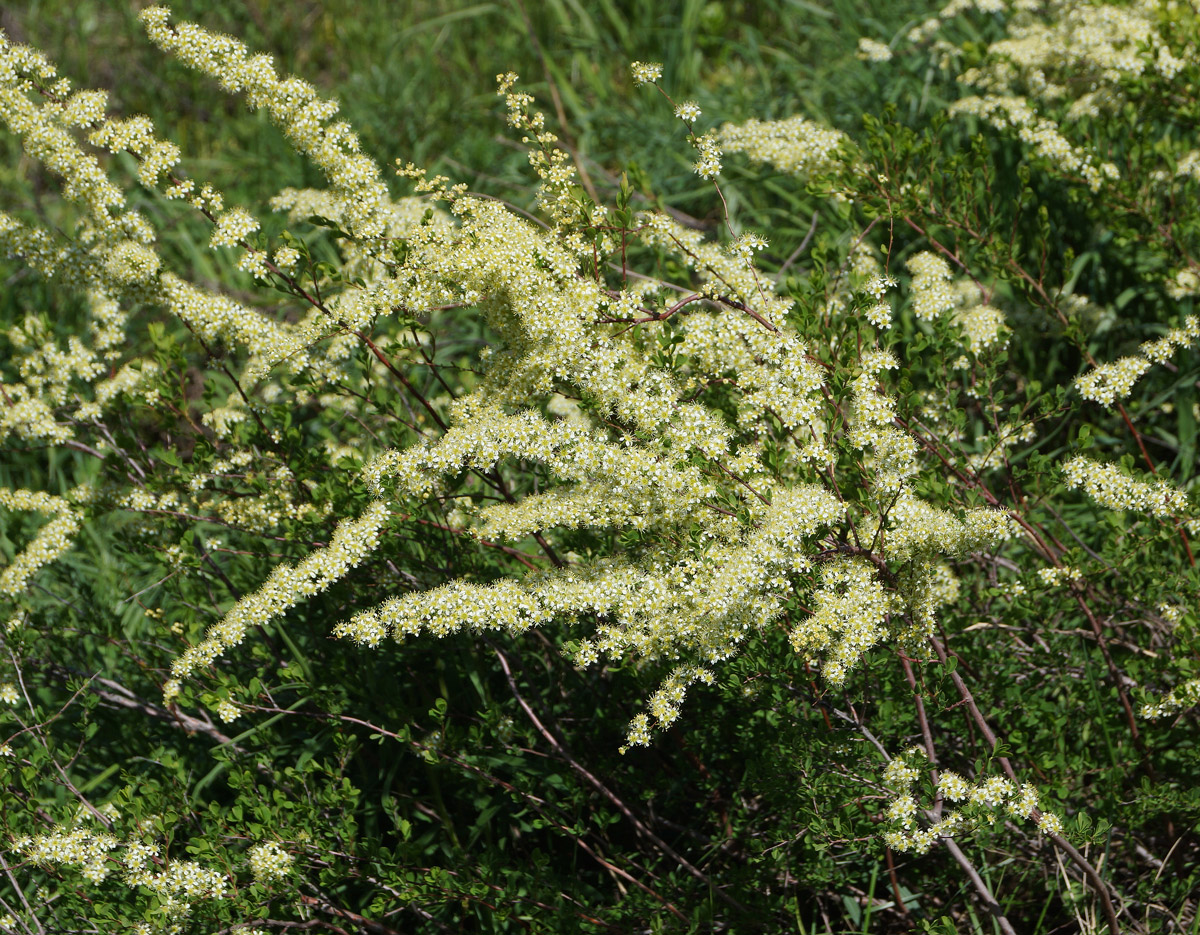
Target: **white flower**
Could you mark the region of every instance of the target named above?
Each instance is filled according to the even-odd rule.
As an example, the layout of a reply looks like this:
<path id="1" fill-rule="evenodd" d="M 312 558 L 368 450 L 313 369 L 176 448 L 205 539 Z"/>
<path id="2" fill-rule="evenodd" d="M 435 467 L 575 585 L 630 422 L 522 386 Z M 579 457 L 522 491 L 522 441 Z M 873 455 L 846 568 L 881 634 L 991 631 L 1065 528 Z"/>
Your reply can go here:
<path id="1" fill-rule="evenodd" d="M 883 63 L 891 60 L 893 56 L 891 48 L 885 44 L 873 39 L 863 37 L 858 40 L 858 58 L 875 63 Z"/>
<path id="2" fill-rule="evenodd" d="M 294 859 L 292 855 L 285 851 L 275 842 L 268 842 L 250 847 L 249 858 L 252 873 L 255 880 L 261 883 L 268 883 L 284 878 L 290 870 Z"/>
<path id="3" fill-rule="evenodd" d="M 658 63 L 647 63 L 634 61 L 631 65 L 631 71 L 636 82 L 639 86 L 644 84 L 656 82 L 662 75 L 662 65 Z"/>
<path id="4" fill-rule="evenodd" d="M 238 245 L 250 234 L 259 229 L 259 224 L 247 210 L 240 208 L 235 208 L 218 216 L 216 225 L 210 239 L 210 246 L 214 248 L 224 246 L 230 247 Z"/>
<path id="5" fill-rule="evenodd" d="M 230 723 L 241 716 L 241 712 L 236 704 L 226 699 L 222 699 L 217 705 L 216 712 L 223 722 Z"/>
<path id="6" fill-rule="evenodd" d="M 298 250 L 289 246 L 284 246 L 276 249 L 273 259 L 276 266 L 286 274 L 291 274 L 294 270 L 301 256 Z"/>

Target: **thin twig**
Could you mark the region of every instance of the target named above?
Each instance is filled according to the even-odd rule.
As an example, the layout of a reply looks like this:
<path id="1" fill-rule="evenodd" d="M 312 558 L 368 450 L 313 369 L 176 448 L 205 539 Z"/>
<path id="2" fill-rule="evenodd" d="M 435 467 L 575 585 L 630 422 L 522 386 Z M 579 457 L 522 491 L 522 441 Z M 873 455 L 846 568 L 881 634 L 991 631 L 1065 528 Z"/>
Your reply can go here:
<path id="1" fill-rule="evenodd" d="M 520 693 L 506 657 L 500 649 L 493 645 L 493 649 L 505 674 L 512 694 L 532 724 L 562 758 L 582 777 L 614 805 L 631 822 L 638 833 L 649 840 L 664 853 L 695 877 L 703 882 L 722 899 L 739 910 L 746 911 L 744 907 L 716 885 L 710 877 L 678 853 L 646 826 L 627 805 L 571 754 L 569 750 L 548 730 Z"/>
<path id="2" fill-rule="evenodd" d="M 1111 899 L 1108 885 L 1094 866 L 1060 834 L 1048 833 L 1049 837 L 1074 861 L 1087 877 L 1098 896 L 1110 927 L 1110 935 L 1119 935 L 1120 929 L 1116 911 Z M 977 726 L 994 751 L 1000 742 L 980 711 L 968 687 L 956 670 L 950 671 L 950 676 Z M 1007 757 L 1001 756 L 996 759 L 1009 779 L 1016 783 L 1020 783 L 1015 770 Z M 948 659 L 946 649 L 937 638 L 931 636 L 929 641 L 943 665 Z M 1031 817 L 1036 820 L 1041 814 L 1035 809 Z"/>
<path id="3" fill-rule="evenodd" d="M 819 211 L 814 211 L 812 217 L 810 228 L 801 242 L 782 264 L 778 270 L 775 276 L 777 282 L 782 279 L 783 275 L 786 271 L 804 252 L 816 231 L 819 217 Z"/>

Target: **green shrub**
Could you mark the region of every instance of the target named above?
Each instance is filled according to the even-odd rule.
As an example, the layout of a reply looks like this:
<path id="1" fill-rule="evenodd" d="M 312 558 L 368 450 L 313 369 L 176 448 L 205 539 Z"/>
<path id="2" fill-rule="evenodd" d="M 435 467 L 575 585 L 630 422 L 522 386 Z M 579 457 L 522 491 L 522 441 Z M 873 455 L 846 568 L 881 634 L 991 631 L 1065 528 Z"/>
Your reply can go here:
<path id="1" fill-rule="evenodd" d="M 397 159 L 398 198 L 335 103 L 239 42 L 148 8 L 139 17 L 152 44 L 261 112 L 324 179 L 324 189 L 286 187 L 269 197 L 274 220 L 184 168 L 184 153 L 146 117 L 115 117 L 103 92 L 76 91 L 41 53 L 0 37 L 0 116 L 24 151 L 0 217 L 0 242 L 14 269 L 3 325 L 0 501 L 6 741 L 0 926 L 14 932 L 543 931 L 1196 931 L 1200 810 L 1194 705 L 1200 700 L 1195 482 L 1200 282 L 1197 14 L 1194 4 L 958 1 L 885 42 L 862 36 L 856 73 L 879 106 L 859 118 L 709 120 L 712 104 L 673 98 L 662 64 L 636 60 L 621 77 L 660 108 L 593 115 L 631 138 L 670 122 L 695 176 L 614 158 L 589 164 L 510 71 L 497 76 L 500 98 L 531 171 L 515 203 Z M 557 115 L 576 86 L 542 59 Z M 681 30 L 726 14 L 720 4 L 687 5 Z M 615 34 L 635 15 L 599 3 Z"/>

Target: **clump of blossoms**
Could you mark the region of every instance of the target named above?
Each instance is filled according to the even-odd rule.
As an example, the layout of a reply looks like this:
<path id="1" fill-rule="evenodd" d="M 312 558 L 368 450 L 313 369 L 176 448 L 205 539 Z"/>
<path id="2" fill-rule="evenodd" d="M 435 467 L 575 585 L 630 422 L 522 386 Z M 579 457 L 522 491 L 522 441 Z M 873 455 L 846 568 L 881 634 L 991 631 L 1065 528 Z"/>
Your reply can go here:
<path id="1" fill-rule="evenodd" d="M 1055 567 L 1047 567 L 1038 569 L 1037 574 L 1042 583 L 1051 587 L 1082 580 L 1082 573 L 1076 568 L 1069 566 L 1059 566 Z"/>
<path id="2" fill-rule="evenodd" d="M 1053 121 L 1040 117 L 1024 97 L 987 95 L 980 97 L 967 97 L 955 102 L 949 107 L 952 115 L 967 114 L 980 117 L 1000 131 L 1011 131 L 1037 155 L 1051 162 L 1066 174 L 1079 177 L 1094 192 L 1098 192 L 1108 180 L 1117 178 L 1120 172 L 1113 163 L 1097 164 L 1095 157 L 1081 148 L 1071 144 Z"/>
<path id="3" fill-rule="evenodd" d="M 1150 720 L 1164 718 L 1200 704 L 1200 678 L 1186 681 L 1156 700 L 1143 705 L 1140 710 L 1141 716 Z"/>
<path id="4" fill-rule="evenodd" d="M 961 329 L 966 340 L 966 348 L 977 357 L 981 358 L 1004 347 L 1008 339 L 1008 329 L 1004 312 L 982 300 L 977 287 L 970 282 L 958 282 L 958 289 L 960 297 L 959 305 L 952 314 L 952 320 Z"/>
<path id="5" fill-rule="evenodd" d="M 249 851 L 249 861 L 253 877 L 259 883 L 271 883 L 284 879 L 290 871 L 294 860 L 293 856 L 284 850 L 273 841 L 252 846 Z"/>
<path id="6" fill-rule="evenodd" d="M 1076 386 L 1082 398 L 1109 406 L 1128 397 L 1135 383 L 1156 364 L 1167 363 L 1178 350 L 1192 348 L 1200 338 L 1200 317 L 1190 315 L 1185 318 L 1182 327 L 1168 329 L 1167 334 L 1158 340 L 1144 343 L 1140 346 L 1141 354 L 1124 357 L 1114 361 L 1097 365 L 1076 379 Z"/>
<path id="7" fill-rule="evenodd" d="M 1099 365 L 1078 378 L 1075 383 L 1082 398 L 1108 406 L 1127 398 L 1134 384 L 1152 367 L 1151 361 L 1139 356 L 1127 356 L 1115 361 Z"/>
<path id="8" fill-rule="evenodd" d="M 241 711 L 234 702 L 227 699 L 221 699 L 214 708 L 216 712 L 223 722 L 228 723 L 232 722 L 241 716 Z"/>
<path id="9" fill-rule="evenodd" d="M 716 131 L 710 131 L 693 139 L 699 158 L 694 164 L 694 171 L 702 178 L 708 180 L 714 179 L 721 173 L 721 150 L 719 137 Z"/>
<path id="10" fill-rule="evenodd" d="M 867 37 L 861 37 L 858 43 L 859 57 L 867 61 L 877 63 L 885 63 L 893 59 L 893 52 L 888 45 Z"/>
<path id="11" fill-rule="evenodd" d="M 200 666 L 208 665 L 220 654 L 241 643 L 250 627 L 268 623 L 301 600 L 320 592 L 341 578 L 377 546 L 381 529 L 386 517 L 386 505 L 377 500 L 357 520 L 345 521 L 338 526 L 327 548 L 317 551 L 295 566 L 279 565 L 260 591 L 241 599 L 224 618 L 209 629 L 203 641 L 184 652 L 172 665 L 172 674 L 177 678 L 192 674 Z M 221 716 L 227 720 L 236 715 L 237 709 L 226 701 L 221 708 Z"/>
<path id="12" fill-rule="evenodd" d="M 122 840 L 113 834 L 78 824 L 74 827 L 17 839 L 12 846 L 27 859 L 44 866 L 76 868 L 85 879 L 97 885 L 116 873 L 120 873 L 122 882 L 133 891 L 148 890 L 157 897 L 160 910 L 172 924 L 182 923 L 190 916 L 194 903 L 200 900 L 220 900 L 229 894 L 229 879 L 221 872 L 207 868 L 194 861 L 164 859 L 160 846 L 145 843 L 137 837 Z"/>
<path id="13" fill-rule="evenodd" d="M 657 63 L 632 62 L 631 67 L 631 71 L 635 81 L 639 85 L 658 82 L 662 75 L 662 65 Z"/>
<path id="14" fill-rule="evenodd" d="M 0 505 L 8 510 L 36 512 L 51 517 L 51 521 L 41 527 L 34 539 L 0 572 L 0 596 L 14 597 L 23 593 L 38 569 L 56 560 L 69 548 L 80 524 L 79 515 L 68 500 L 42 492 L 19 489 L 0 488 Z"/>
<path id="15" fill-rule="evenodd" d="M 884 299 L 886 293 L 897 286 L 898 282 L 889 276 L 876 275 L 861 286 L 860 291 L 870 297 L 873 302 L 863 313 L 867 320 L 876 328 L 882 330 L 889 328 L 892 323 L 892 308 L 889 302 Z"/>
<path id="16" fill-rule="evenodd" d="M 743 153 L 753 162 L 771 164 L 782 172 L 804 178 L 834 169 L 839 164 L 841 148 L 849 142 L 845 134 L 798 116 L 776 121 L 763 121 L 752 119 L 742 124 L 726 124 L 720 130 L 719 143 L 726 152 Z"/>
<path id="17" fill-rule="evenodd" d="M 237 208 L 219 215 L 210 240 L 210 247 L 229 247 L 238 245 L 260 227 L 259 222 L 244 209 Z"/>
<path id="18" fill-rule="evenodd" d="M 925 749 L 914 746 L 891 760 L 883 772 L 883 782 L 896 793 L 885 814 L 892 826 L 883 836 L 888 846 L 898 852 L 927 853 L 939 840 L 957 837 L 975 828 L 1001 824 L 1007 819 L 1031 820 L 1044 835 L 1057 835 L 1062 833 L 1062 822 L 1058 816 L 1039 807 L 1039 795 L 1029 783 L 1017 784 L 1005 777 L 992 776 L 973 783 L 954 771 L 941 771 L 933 788 L 936 796 L 948 802 L 961 804 L 960 810 L 943 813 L 941 808 L 919 806 L 914 790 L 922 775 L 930 769 Z"/>
<path id="19" fill-rule="evenodd" d="M 368 241 L 382 236 L 386 230 L 383 212 L 390 199 L 375 162 L 361 152 L 356 133 L 343 121 L 333 121 L 339 109 L 337 102 L 320 99 L 311 85 L 297 78 L 278 79 L 270 55 L 250 54 L 242 42 L 204 30 L 191 23 L 171 24 L 169 9 L 152 5 L 138 14 L 149 38 L 162 49 L 175 55 L 185 64 L 216 79 L 228 92 L 244 94 L 252 109 L 264 108 L 297 150 L 310 158 L 326 175 L 330 183 L 330 193 L 342 209 L 344 228 Z M 248 229 L 253 220 L 238 212 L 225 226 L 229 236 Z"/>
<path id="20" fill-rule="evenodd" d="M 823 564 L 821 571 L 821 586 L 814 594 L 815 612 L 792 631 L 791 640 L 793 648 L 821 666 L 823 676 L 834 687 L 842 686 L 848 672 L 863 654 L 884 639 L 886 618 L 893 605 L 892 599 L 885 591 L 869 563 L 862 559 L 849 558 Z"/>
<path id="21" fill-rule="evenodd" d="M 1200 274 L 1194 269 L 1188 268 L 1179 271 L 1166 283 L 1166 291 L 1171 298 L 1180 299 L 1191 296 L 1200 295 Z M 1187 160 L 1190 164 L 1188 174 L 1194 174 L 1200 178 L 1200 151 L 1197 151 Z"/>
<path id="22" fill-rule="evenodd" d="M 1115 466 L 1100 464 L 1079 455 L 1063 464 L 1062 469 L 1067 486 L 1076 489 L 1081 488 L 1100 505 L 1113 510 L 1133 510 L 1146 513 L 1164 519 L 1178 516 L 1189 511 L 1187 494 L 1160 479 L 1152 483 L 1136 480 Z"/>
<path id="23" fill-rule="evenodd" d="M 117 866 L 109 858 L 109 854 L 120 846 L 120 841 L 111 834 L 96 831 L 87 827 L 75 827 L 32 837 L 21 838 L 14 842 L 14 848 L 36 863 L 77 867 L 85 878 L 94 883 L 102 882 Z"/>
<path id="24" fill-rule="evenodd" d="M 907 261 L 906 266 L 912 273 L 913 314 L 920 320 L 931 320 L 956 308 L 959 303 L 958 295 L 952 287 L 952 274 L 946 259 L 931 252 L 925 251 L 915 255 Z"/>

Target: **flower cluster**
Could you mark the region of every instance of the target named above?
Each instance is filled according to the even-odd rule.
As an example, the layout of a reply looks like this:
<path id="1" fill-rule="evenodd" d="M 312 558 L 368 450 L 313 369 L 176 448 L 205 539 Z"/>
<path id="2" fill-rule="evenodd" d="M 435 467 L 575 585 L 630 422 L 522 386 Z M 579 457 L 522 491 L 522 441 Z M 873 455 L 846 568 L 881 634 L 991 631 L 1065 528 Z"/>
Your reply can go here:
<path id="1" fill-rule="evenodd" d="M 377 547 L 387 515 L 386 504 L 377 500 L 356 519 L 339 523 L 327 548 L 317 551 L 296 565 L 279 564 L 259 591 L 241 599 L 223 619 L 209 628 L 203 641 L 182 653 L 172 665 L 172 674 L 177 678 L 184 677 L 209 664 L 223 652 L 241 643 L 250 627 L 264 625 L 294 606 L 298 601 L 323 591 L 358 564 Z"/>
<path id="2" fill-rule="evenodd" d="M 253 878 L 260 883 L 271 883 L 285 878 L 290 871 L 294 860 L 293 856 L 283 849 L 276 842 L 267 842 L 251 847 L 249 851 L 249 861 Z"/>
<path id="3" fill-rule="evenodd" d="M 791 634 L 791 644 L 796 651 L 821 667 L 822 675 L 832 687 L 841 687 L 849 671 L 861 656 L 886 637 L 885 623 L 888 613 L 894 609 L 893 599 L 884 589 L 871 565 L 861 558 L 844 558 L 825 563 L 821 568 L 821 585 L 813 594 L 814 612 L 794 628 Z"/>
<path id="4" fill-rule="evenodd" d="M 1200 704 L 1200 677 L 1186 681 L 1156 700 L 1145 704 L 1140 709 L 1140 716 L 1149 719 L 1160 719 L 1174 714 L 1183 709 Z"/>
<path id="5" fill-rule="evenodd" d="M 14 842 L 14 848 L 35 863 L 54 866 L 78 866 L 85 878 L 94 883 L 100 882 L 107 878 L 115 867 L 115 863 L 109 860 L 109 854 L 120 846 L 120 841 L 112 835 L 104 832 L 97 832 L 85 826 L 78 826 L 65 830 L 57 830 L 37 836 L 20 838 Z"/>
<path id="6" fill-rule="evenodd" d="M 1083 574 L 1077 569 L 1070 566 L 1057 566 L 1053 567 L 1046 567 L 1038 569 L 1037 574 L 1042 583 L 1050 587 L 1081 580 Z"/>
<path id="7" fill-rule="evenodd" d="M 969 509 L 959 515 L 937 508 L 914 496 L 907 489 L 896 500 L 891 513 L 892 526 L 887 545 L 888 555 L 904 559 L 918 555 L 935 553 L 956 556 L 995 546 L 1016 535 L 1020 528 L 1005 511 L 984 507 Z"/>
<path id="8" fill-rule="evenodd" d="M 1152 367 L 1151 361 L 1139 356 L 1127 356 L 1115 361 L 1096 366 L 1076 380 L 1076 386 L 1082 398 L 1108 406 L 1112 405 L 1127 397 L 1136 381 Z"/>
<path id="9" fill-rule="evenodd" d="M 39 513 L 52 518 L 38 532 L 34 538 L 0 573 L 0 596 L 12 598 L 20 595 L 26 590 L 33 575 L 42 567 L 54 561 L 69 549 L 80 525 L 80 516 L 68 500 L 41 492 L 18 489 L 0 488 L 0 505 L 10 510 L 30 511 Z"/>
<path id="10" fill-rule="evenodd" d="M 528 151 L 528 160 L 541 180 L 537 195 L 537 204 L 554 220 L 559 231 L 564 232 L 577 224 L 577 205 L 572 192 L 575 176 L 569 153 L 553 145 L 557 140 L 557 135 L 546 129 L 544 113 L 530 109 L 535 100 L 530 94 L 511 91 L 518 77 L 514 72 L 498 75 L 498 94 L 504 97 L 510 126 L 523 132 L 522 143 L 537 143 Z M 438 192 L 440 197 L 456 202 L 463 192 L 461 188 L 444 191 L 444 179 L 425 180 L 423 170 L 407 169 L 402 173 L 418 179 L 417 190 L 432 190 Z M 596 213 L 588 219 L 593 225 L 602 223 L 601 213 Z M 602 212 L 604 208 L 597 206 L 595 212 Z"/>
<path id="11" fill-rule="evenodd" d="M 804 178 L 830 171 L 841 162 L 840 151 L 848 142 L 848 138 L 839 131 L 824 127 L 813 121 L 798 116 L 776 121 L 761 121 L 754 118 L 741 125 L 727 124 L 720 129 L 719 142 L 724 151 L 744 153 L 752 162 L 770 164 L 782 172 Z"/>
<path id="12" fill-rule="evenodd" d="M 893 52 L 888 45 L 867 37 L 861 37 L 858 42 L 858 56 L 862 59 L 874 63 L 885 63 L 893 59 Z"/>
<path id="13" fill-rule="evenodd" d="M 662 729 L 669 727 L 680 716 L 680 709 L 689 686 L 697 681 L 710 686 L 715 678 L 709 670 L 693 666 L 676 668 L 651 697 L 648 704 L 651 716 L 655 718 Z M 648 745 L 650 738 L 649 726 L 646 715 L 638 714 L 632 721 L 627 734 L 626 745 L 619 749 L 624 754 L 630 747 Z"/>
<path id="14" fill-rule="evenodd" d="M 656 82 L 661 78 L 663 70 L 661 64 L 655 63 L 633 62 L 631 65 L 631 71 L 635 81 L 639 85 Z"/>
<path id="15" fill-rule="evenodd" d="M 1076 379 L 1076 386 L 1081 396 L 1085 399 L 1109 406 L 1127 397 L 1136 381 L 1149 370 L 1154 363 L 1166 363 L 1177 351 L 1193 347 L 1200 338 L 1200 317 L 1189 315 L 1185 319 L 1182 327 L 1168 329 L 1166 335 L 1155 341 L 1143 343 L 1140 347 L 1141 355 L 1124 357 L 1115 361 L 1098 365 Z"/>
<path id="16" fill-rule="evenodd" d="M 229 247 L 236 246 L 243 242 L 250 234 L 259 229 L 260 224 L 249 212 L 242 208 L 236 208 L 225 212 L 218 216 L 210 241 L 210 247 Z"/>
<path id="17" fill-rule="evenodd" d="M 1186 297 L 1200 295 L 1200 272 L 1191 268 L 1186 268 L 1178 271 L 1172 279 L 1167 282 L 1166 289 L 1169 296 L 1174 299 L 1182 299 Z M 1198 151 L 1193 162 L 1197 176 L 1200 176 L 1200 151 Z"/>
<path id="18" fill-rule="evenodd" d="M 224 723 L 230 723 L 241 716 L 241 711 L 236 704 L 227 699 L 221 699 L 217 704 L 215 709 L 217 714 Z"/>
<path id="19" fill-rule="evenodd" d="M 1053 121 L 1039 116 L 1027 99 L 1019 96 L 988 95 L 980 97 L 965 97 L 953 103 L 949 110 L 952 115 L 968 114 L 979 117 L 1001 131 L 1015 131 L 1018 138 L 1030 147 L 1037 156 L 1044 158 L 1066 174 L 1081 178 L 1093 192 L 1099 191 L 1106 181 L 1119 178 L 1119 170 L 1111 163 L 1098 163 L 1093 155 L 1071 144 Z"/>
<path id="20" fill-rule="evenodd" d="M 702 135 L 693 137 L 692 141 L 697 151 L 699 157 L 693 166 L 694 171 L 702 178 L 708 180 L 715 179 L 721 172 L 721 157 L 722 153 L 720 137 L 716 131 L 710 131 Z"/>
<path id="21" fill-rule="evenodd" d="M 934 821 L 933 809 L 927 811 L 920 808 L 913 792 L 923 770 L 917 766 L 929 767 L 925 751 L 919 747 L 913 747 L 891 760 L 883 773 L 884 783 L 898 792 L 884 815 L 893 825 L 883 838 L 890 848 L 899 852 L 926 853 L 940 838 L 950 838 L 981 825 L 993 826 L 1007 818 L 1032 820 L 1042 832 L 1049 835 L 1061 833 L 1062 825 L 1057 815 L 1040 809 L 1038 791 L 1029 783 L 1017 784 L 1007 778 L 994 776 L 972 783 L 954 771 L 942 771 L 936 782 L 935 793 L 946 801 L 962 804 L 962 810 L 949 813 Z M 919 819 L 924 816 L 930 821 L 926 827 L 921 826 Z"/>
<path id="22" fill-rule="evenodd" d="M 956 308 L 961 300 L 958 294 L 952 287 L 952 275 L 947 261 L 942 257 L 927 251 L 912 256 L 905 264 L 913 275 L 911 286 L 913 314 L 920 320 L 931 320 Z"/>
<path id="23" fill-rule="evenodd" d="M 297 78 L 278 79 L 270 56 L 262 54 L 251 55 L 240 41 L 204 30 L 190 23 L 171 24 L 168 9 L 152 5 L 138 14 L 149 38 L 161 48 L 176 55 L 185 64 L 216 79 L 230 93 L 244 93 L 251 108 L 264 108 L 298 151 L 310 157 L 325 174 L 331 186 L 331 194 L 342 208 L 342 221 L 349 232 L 367 240 L 380 237 L 385 233 L 384 211 L 390 200 L 376 164 L 361 151 L 357 136 L 345 121 L 332 122 L 340 107 L 336 102 L 320 99 L 311 85 Z"/>
<path id="24" fill-rule="evenodd" d="M 1159 518 L 1172 518 L 1188 511 L 1189 505 L 1186 493 L 1158 478 L 1152 483 L 1138 481 L 1113 465 L 1103 465 L 1078 455 L 1063 464 L 1062 469 L 1067 486 L 1073 489 L 1081 488 L 1100 505 L 1110 510 L 1134 510 L 1148 513 Z"/>
<path id="25" fill-rule="evenodd" d="M 979 358 L 989 351 L 1000 350 L 1007 342 L 1006 316 L 1003 311 L 985 303 L 971 300 L 978 298 L 978 293 L 973 284 L 967 284 L 967 294 L 964 298 L 960 307 L 954 311 L 952 319 L 961 329 L 966 340 L 967 349 Z"/>

